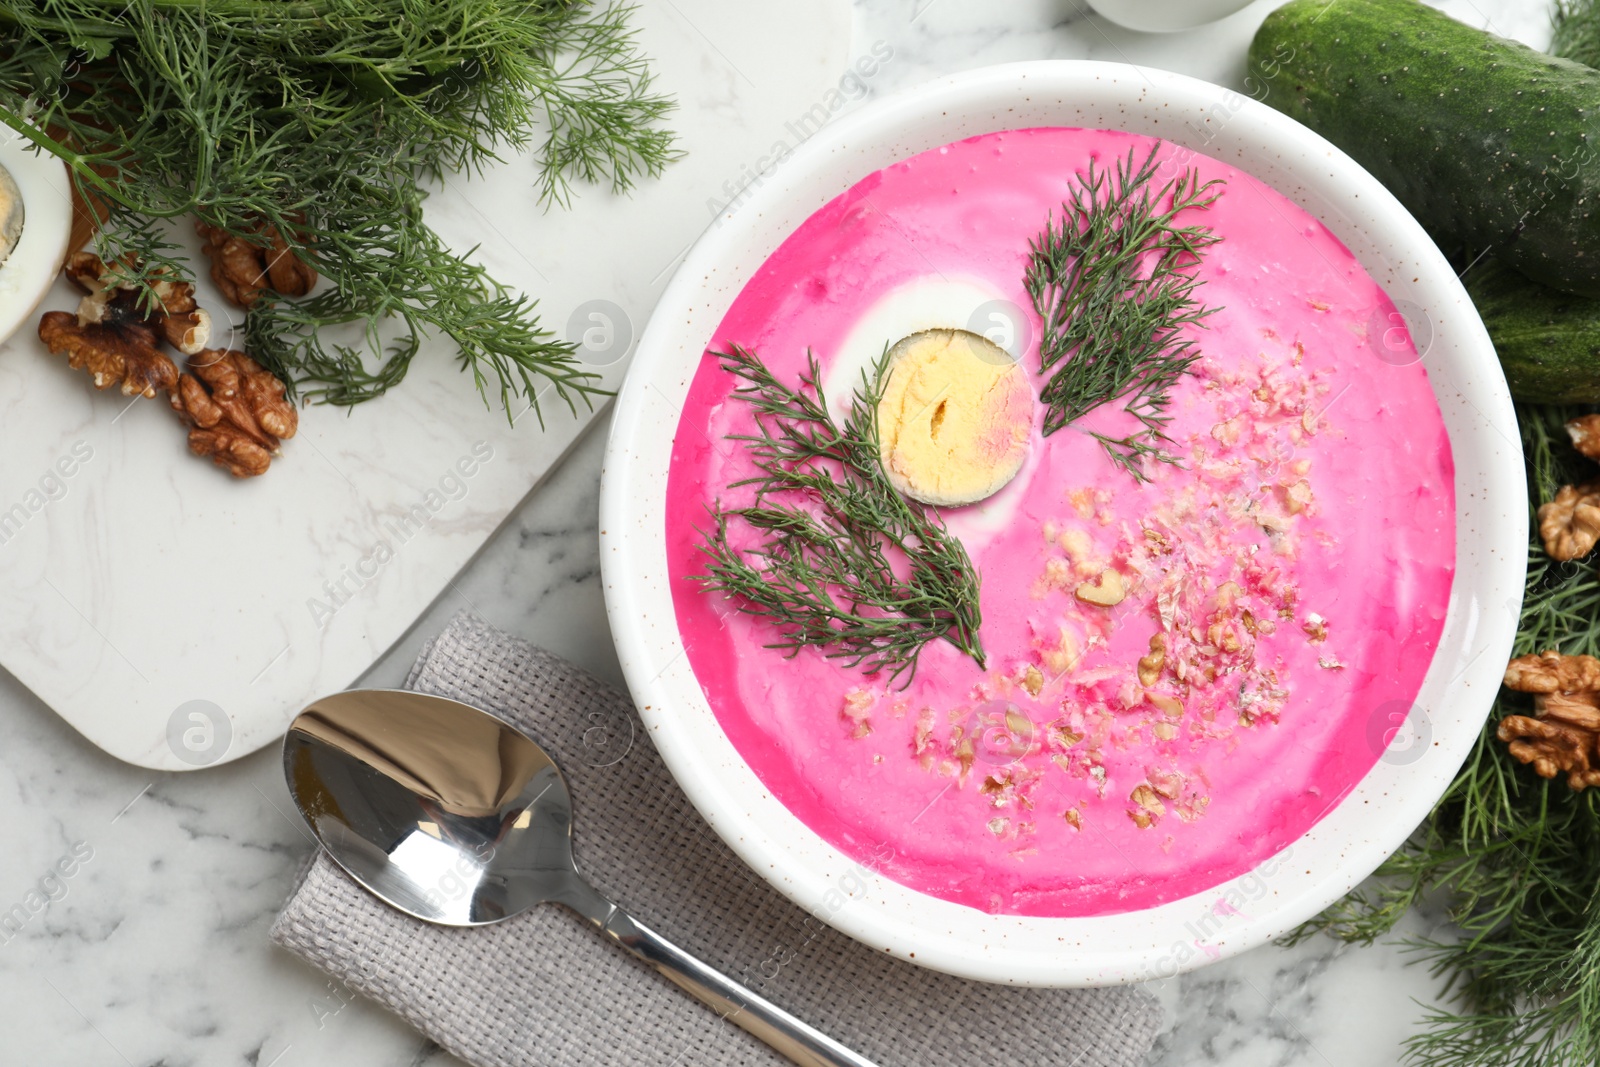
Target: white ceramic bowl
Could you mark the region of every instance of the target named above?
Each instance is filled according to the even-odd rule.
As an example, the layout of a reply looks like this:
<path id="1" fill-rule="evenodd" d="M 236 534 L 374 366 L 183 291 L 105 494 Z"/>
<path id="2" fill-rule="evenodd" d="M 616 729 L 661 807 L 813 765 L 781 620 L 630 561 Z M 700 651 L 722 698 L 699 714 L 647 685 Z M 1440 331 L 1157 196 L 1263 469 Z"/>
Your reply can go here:
<path id="1" fill-rule="evenodd" d="M 1418 224 L 1381 185 L 1341 151 L 1289 118 L 1227 89 L 1174 74 L 1095 62 L 1036 62 L 981 69 L 938 81 L 847 115 L 810 138 L 700 240 L 663 293 L 617 402 L 604 472 L 601 506 L 602 556 L 609 618 L 629 686 L 657 748 L 698 810 L 751 867 L 807 910 L 867 944 L 927 966 L 983 980 L 1036 985 L 1096 985 L 1159 978 L 1261 944 L 1312 916 L 1363 879 L 1406 838 L 1445 789 L 1480 731 L 1511 647 L 1524 572 L 1527 519 L 1523 465 L 1512 405 L 1490 341 L 1454 272 Z M 1305 207 L 1340 237 L 1400 306 L 1428 316 L 1433 332 L 1424 359 L 1453 446 L 1457 479 L 1457 568 L 1443 634 L 1410 719 L 1354 792 L 1288 849 L 1252 872 L 1206 892 L 1142 911 L 1084 919 L 988 915 L 867 874 L 805 826 L 771 795 L 726 738 L 698 685 L 677 632 L 663 536 L 668 464 L 681 403 L 713 330 L 753 271 L 812 212 L 870 172 L 926 149 L 983 132 L 1045 125 L 1109 127 L 1162 137 L 1244 169 Z M 1389 722 L 1375 719 L 1372 732 L 1381 740 Z"/>

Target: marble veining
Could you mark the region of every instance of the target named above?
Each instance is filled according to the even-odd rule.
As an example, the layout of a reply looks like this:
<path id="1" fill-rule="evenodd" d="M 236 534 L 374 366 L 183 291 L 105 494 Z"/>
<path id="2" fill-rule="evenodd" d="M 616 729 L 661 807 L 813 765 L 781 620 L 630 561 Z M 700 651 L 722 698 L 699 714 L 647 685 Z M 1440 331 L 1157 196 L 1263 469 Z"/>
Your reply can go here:
<path id="1" fill-rule="evenodd" d="M 0 834 L 0 964 L 0 1064 L 130 1067 L 206 1065 L 388 1067 L 456 1064 L 410 1029 L 266 942 L 266 928 L 313 845 L 289 805 L 275 750 L 187 774 L 152 771 L 117 761 L 86 741 L 11 675 L 0 673 L 0 713 L 6 725 L 0 752 L 0 802 L 9 815 Z M 1400 1044 L 1434 998 L 1434 981 L 1392 944 L 1356 948 L 1317 937 L 1293 948 L 1271 946 L 1152 987 L 1167 1008 L 1167 1024 L 1147 1067 L 1365 1067 L 1398 1062 Z M 400 640 L 363 676 L 363 684 L 397 685 L 422 642 L 462 606 L 619 684 L 598 582 L 596 511 L 605 417 L 600 417 L 535 493 L 515 509 Z M 1172 40 L 1119 31 L 1071 1 L 1015 0 L 1001 7 L 960 0 L 862 0 L 856 5 L 852 56 L 882 40 L 894 53 L 865 95 L 892 91 L 950 71 L 1016 59 L 1090 56 L 1166 67 L 1236 85 L 1243 77 L 1245 44 L 1273 2 L 1258 3 L 1222 23 Z M 1460 17 L 1541 46 L 1549 41 L 1546 6 L 1518 0 L 1451 0 L 1440 5 Z M 1419 936 L 1448 932 L 1439 914 L 1426 911 L 1407 917 L 1402 932 Z M 717 94 L 742 81 L 738 71 L 710 64 L 704 92 Z M 726 197 L 720 173 L 706 185 L 706 198 Z M 669 0 L 646 0 L 663 17 L 673 17 Z"/>

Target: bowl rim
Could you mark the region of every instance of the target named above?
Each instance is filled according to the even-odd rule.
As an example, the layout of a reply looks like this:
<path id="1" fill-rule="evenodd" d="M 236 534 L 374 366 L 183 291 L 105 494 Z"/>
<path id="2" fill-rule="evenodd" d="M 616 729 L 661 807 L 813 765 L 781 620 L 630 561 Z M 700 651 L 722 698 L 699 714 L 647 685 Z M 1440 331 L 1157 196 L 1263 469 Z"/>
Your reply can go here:
<path id="1" fill-rule="evenodd" d="M 969 70 L 914 87 L 841 116 L 804 141 L 713 222 L 688 254 L 659 300 L 616 401 L 602 474 L 600 521 L 604 599 L 622 670 L 652 742 L 698 812 L 750 867 L 812 916 L 877 949 L 931 968 L 983 981 L 1046 986 L 1096 986 L 1165 978 L 1264 943 L 1315 915 L 1365 878 L 1401 844 L 1444 792 L 1482 729 L 1512 645 L 1523 586 L 1528 519 L 1523 461 L 1513 408 L 1493 347 L 1453 268 L 1394 196 L 1342 151 L 1293 119 L 1230 89 L 1174 73 L 1100 61 L 1031 61 Z M 1367 775 L 1292 845 L 1247 873 L 1179 900 L 1119 915 L 1060 918 L 993 915 L 916 892 L 875 874 L 819 838 L 769 793 L 721 732 L 686 659 L 666 581 L 662 523 L 667 459 L 678 427 L 675 402 L 686 390 L 710 329 L 689 343 L 704 319 L 714 328 L 748 276 L 770 252 L 730 268 L 741 241 L 800 211 L 776 240 L 864 174 L 929 147 L 985 132 L 977 127 L 950 137 L 936 133 L 973 115 L 1061 114 L 1056 122 L 999 119 L 985 130 L 1089 124 L 1065 120 L 1073 111 L 1114 106 L 1154 109 L 1159 116 L 1124 127 L 1238 166 L 1318 216 L 1395 298 L 1397 289 L 1432 321 L 1434 339 L 1424 358 L 1457 460 L 1457 563 L 1438 649 L 1409 713 L 1415 742 L 1404 748 L 1397 730 Z M 813 174 L 855 165 L 855 176 L 814 203 L 791 200 Z M 725 274 L 734 284 L 709 298 L 708 286 Z M 1382 267 L 1369 260 L 1391 249 Z"/>

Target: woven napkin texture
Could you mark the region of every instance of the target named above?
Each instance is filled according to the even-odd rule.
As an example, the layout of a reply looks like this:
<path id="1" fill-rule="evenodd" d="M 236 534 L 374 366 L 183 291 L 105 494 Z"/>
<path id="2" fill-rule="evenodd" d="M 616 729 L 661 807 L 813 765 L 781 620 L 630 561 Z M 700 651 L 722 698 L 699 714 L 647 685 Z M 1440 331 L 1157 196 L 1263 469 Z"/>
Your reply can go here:
<path id="1" fill-rule="evenodd" d="M 525 730 L 549 750 L 568 779 L 574 807 L 574 841 L 579 870 L 599 889 L 665 937 L 884 1067 L 935 1067 L 976 1064 L 1130 1067 L 1144 1059 L 1160 1023 L 1160 1008 L 1146 992 L 1132 988 L 1068 991 L 992 986 L 939 974 L 871 950 L 818 921 L 767 885 L 716 837 L 668 775 L 626 697 L 562 660 L 462 613 L 420 655 L 406 685 L 482 707 Z M 347 985 L 399 1014 L 443 1048 L 478 1067 L 653 1065 L 769 1067 L 787 1062 L 603 938 L 585 922 L 558 905 L 543 905 L 491 927 L 453 928 L 427 924 L 392 910 L 357 885 L 325 855 L 316 855 L 272 928 L 271 938 Z"/>

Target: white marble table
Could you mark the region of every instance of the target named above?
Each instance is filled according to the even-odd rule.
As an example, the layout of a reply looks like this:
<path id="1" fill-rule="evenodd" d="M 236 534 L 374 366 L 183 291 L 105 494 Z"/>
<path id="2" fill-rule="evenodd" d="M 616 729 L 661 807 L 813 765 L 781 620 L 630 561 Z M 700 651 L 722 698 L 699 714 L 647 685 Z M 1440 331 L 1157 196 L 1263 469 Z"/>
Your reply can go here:
<path id="1" fill-rule="evenodd" d="M 0 930 L 0 1063 L 39 1065 L 247 1064 L 260 1067 L 339 1063 L 344 1067 L 454 1063 L 412 1031 L 267 943 L 266 930 L 311 842 L 290 810 L 275 753 L 263 752 L 229 765 L 189 774 L 160 774 L 120 764 L 89 745 L 8 675 L 0 675 L 0 806 L 0 913 L 20 903 L 30 916 L 17 930 Z M 1356 1067 L 1397 1062 L 1399 1045 L 1433 995 L 1433 982 L 1391 946 L 1356 948 L 1319 938 L 1293 949 L 1267 947 L 1156 988 L 1168 1007 L 1167 1027 L 1149 1063 L 1164 1065 Z M 525 503 L 401 643 L 368 674 L 372 684 L 397 684 L 422 639 L 462 606 L 620 683 L 601 604 L 595 518 L 605 422 L 603 418 L 549 481 Z M 853 55 L 883 40 L 894 50 L 870 92 L 887 92 L 953 70 L 1019 59 L 1090 57 L 1161 66 L 1236 85 L 1243 79 L 1245 44 L 1274 0 L 1264 0 L 1217 27 L 1171 39 L 1139 37 L 1087 16 L 1074 0 L 858 0 Z M 1547 5 L 1527 0 L 1441 0 L 1454 15 L 1539 46 L 1548 42 Z M 1412 915 L 1405 929 L 1422 934 L 1435 921 Z M 64 858 L 71 877 L 51 876 Z"/>

